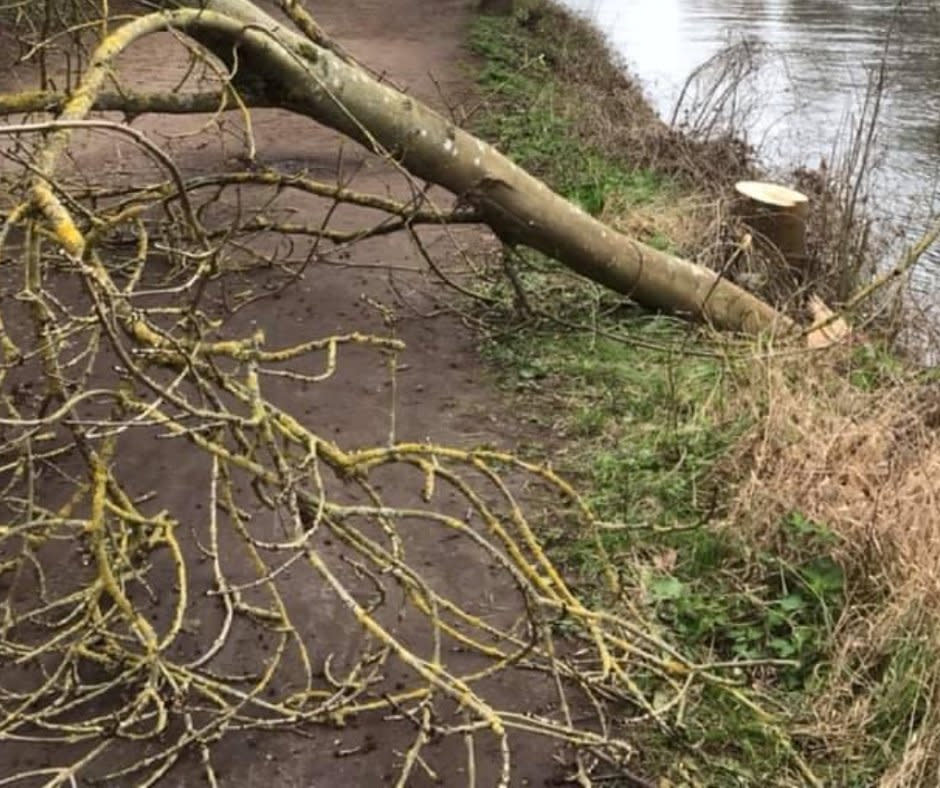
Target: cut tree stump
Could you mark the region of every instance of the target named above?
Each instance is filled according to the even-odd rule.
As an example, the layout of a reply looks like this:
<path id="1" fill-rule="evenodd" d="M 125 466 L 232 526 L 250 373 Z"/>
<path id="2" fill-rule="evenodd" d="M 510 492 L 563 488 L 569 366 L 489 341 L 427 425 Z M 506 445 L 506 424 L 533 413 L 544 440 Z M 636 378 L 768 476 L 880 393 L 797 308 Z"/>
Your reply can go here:
<path id="1" fill-rule="evenodd" d="M 776 252 L 794 269 L 803 269 L 807 258 L 806 241 L 806 222 L 809 211 L 809 201 L 806 195 L 782 185 L 760 181 L 739 181 L 734 188 L 741 196 L 739 212 L 743 220 L 755 233 L 755 242 Z"/>

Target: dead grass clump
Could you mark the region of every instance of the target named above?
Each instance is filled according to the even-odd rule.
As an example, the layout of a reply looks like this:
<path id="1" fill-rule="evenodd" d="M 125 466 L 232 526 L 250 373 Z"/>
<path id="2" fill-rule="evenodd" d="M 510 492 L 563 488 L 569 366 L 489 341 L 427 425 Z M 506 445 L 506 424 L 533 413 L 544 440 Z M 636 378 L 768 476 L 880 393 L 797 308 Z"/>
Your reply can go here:
<path id="1" fill-rule="evenodd" d="M 709 253 L 709 233 L 716 229 L 713 224 L 716 214 L 715 201 L 705 194 L 697 192 L 683 192 L 675 195 L 671 190 L 664 190 L 653 195 L 649 200 L 639 204 L 629 203 L 619 195 L 611 195 L 600 218 L 618 230 L 652 245 L 665 248 L 682 256 L 694 258 Z"/>
<path id="2" fill-rule="evenodd" d="M 819 676 L 823 686 L 814 709 L 813 733 L 838 757 L 853 758 L 867 743 L 877 742 L 885 754 L 883 785 L 936 785 L 940 734 L 937 687 L 940 680 L 940 386 L 905 379 L 867 391 L 852 385 L 851 358 L 837 359 L 849 375 L 832 375 L 832 358 L 769 364 L 760 370 L 759 394 L 749 392 L 749 400 L 762 402 L 759 423 L 734 459 L 735 466 L 751 471 L 732 504 L 730 522 L 757 544 L 783 552 L 797 550 L 782 539 L 781 522 L 795 512 L 834 535 L 834 555 L 846 571 L 846 606 L 833 628 L 829 667 Z"/>
<path id="3" fill-rule="evenodd" d="M 791 370 L 786 365 L 765 370 L 766 413 L 746 453 L 753 476 L 739 494 L 738 514 L 748 513 L 744 522 L 758 514 L 763 521 L 751 523 L 767 533 L 768 519 L 797 510 L 830 528 L 844 540 L 844 556 L 866 573 L 898 571 L 891 579 L 915 589 L 919 598 L 940 597 L 940 490 L 940 390 L 935 383 L 916 385 L 904 381 L 872 392 L 863 391 L 845 380 L 827 374 L 824 361 L 817 366 L 803 359 Z M 873 556 L 889 560 L 877 567 L 869 565 Z"/>

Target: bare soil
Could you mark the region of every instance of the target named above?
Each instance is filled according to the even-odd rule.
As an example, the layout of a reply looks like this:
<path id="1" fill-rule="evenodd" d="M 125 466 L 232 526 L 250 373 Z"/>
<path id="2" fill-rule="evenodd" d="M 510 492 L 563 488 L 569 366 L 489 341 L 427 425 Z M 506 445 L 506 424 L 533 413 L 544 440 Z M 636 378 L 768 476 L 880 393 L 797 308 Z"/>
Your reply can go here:
<path id="1" fill-rule="evenodd" d="M 274 298 L 261 300 L 230 318 L 226 330 L 238 337 L 254 326 L 263 326 L 269 347 L 279 347 L 337 332 L 393 333 L 405 343 L 393 391 L 385 358 L 374 350 L 341 350 L 336 375 L 311 387 L 266 383 L 267 394 L 322 436 L 334 439 L 343 449 L 385 444 L 394 423 L 394 439 L 470 447 L 482 444 L 511 448 L 524 429 L 480 363 L 472 333 L 447 307 L 454 296 L 425 271 L 425 265 L 405 234 L 396 234 L 352 246 L 347 258 L 315 257 L 303 276 Z M 462 67 L 464 31 L 471 13 L 469 0 L 319 0 L 312 9 L 321 25 L 363 62 L 442 110 L 466 100 L 472 91 Z M 222 785 L 315 787 L 383 785 L 393 781 L 416 732 L 412 721 L 376 715 L 347 721 L 343 727 L 228 735 L 212 747 L 213 764 Z M 327 179 L 342 171 L 361 192 L 403 194 L 408 186 L 398 172 L 306 119 L 268 110 L 253 113 L 258 162 Z M 427 582 L 479 614 L 506 624 L 524 611 L 518 592 L 474 546 L 426 528 L 404 535 L 412 563 L 423 565 Z M 195 556 L 210 465 L 204 454 L 180 452 L 177 443 L 139 432 L 120 447 L 120 470 L 138 492 L 159 489 L 160 504 L 187 528 L 182 547 Z M 289 604 L 322 664 L 330 656 L 334 672 L 354 663 L 363 634 L 332 592 L 299 571 L 283 576 Z M 162 141 L 185 173 L 211 172 L 226 168 L 242 147 L 201 128 L 206 118 L 140 117 L 134 125 Z M 76 169 L 113 173 L 114 182 L 152 177 L 154 172 L 128 142 L 100 134 L 80 134 L 71 148 Z M 122 72 L 153 88 L 172 86 L 184 66 L 169 36 L 152 36 L 121 57 Z M 479 689 L 498 708 L 552 714 L 554 695 L 548 681 L 521 670 L 509 670 Z M 551 740 L 514 735 L 512 785 L 554 784 L 564 773 Z M 216 633 L 220 611 L 197 592 L 213 586 L 208 562 L 189 579 L 195 592 L 189 612 L 190 630 L 181 648 L 196 655 Z M 70 753 L 69 747 L 0 742 L 0 777 L 33 766 L 55 764 Z M 464 742 L 456 737 L 428 747 L 427 760 L 444 785 L 466 785 Z M 221 657 L 233 674 L 259 669 L 272 645 L 247 631 L 234 634 Z M 377 478 L 390 501 L 405 506 L 419 502 L 421 477 L 398 467 Z M 453 255 L 453 242 L 472 250 L 491 242 L 480 229 L 455 229 L 451 233 L 427 232 L 424 236 L 432 251 Z M 397 621 L 395 604 L 382 620 L 417 651 L 429 650 L 428 630 L 407 617 Z M 187 786 L 204 783 L 198 752 L 187 753 L 159 784 Z M 477 785 L 494 785 L 498 758 L 491 741 L 477 737 Z M 265 211 L 292 212 L 298 222 L 312 215 L 313 202 L 287 193 Z M 408 669 L 392 660 L 376 696 L 409 679 Z M 368 212 L 345 209 L 336 217 L 339 225 L 357 226 Z M 455 672 L 472 668 L 473 657 L 453 654 L 447 663 Z M 63 492 L 51 481 L 40 490 L 52 505 Z M 0 667 L 0 679 L 9 687 L 22 668 Z M 259 208 L 266 194 L 246 192 L 247 208 Z M 157 625 L 172 612 L 157 601 L 152 609 Z M 271 253 L 275 240 L 259 236 L 254 250 Z M 408 785 L 434 784 L 420 768 Z M 115 768 L 131 751 L 101 762 L 101 768 Z M 300 240 L 291 256 L 302 257 L 310 242 Z M 457 495 L 440 507 L 456 515 Z M 11 73 L 4 88 L 27 78 Z M 26 671 L 19 680 L 25 686 L 36 678 Z M 68 575 L 81 571 L 70 562 Z M 92 768 L 78 784 L 95 776 Z M 55 560 L 75 561 L 65 553 Z"/>

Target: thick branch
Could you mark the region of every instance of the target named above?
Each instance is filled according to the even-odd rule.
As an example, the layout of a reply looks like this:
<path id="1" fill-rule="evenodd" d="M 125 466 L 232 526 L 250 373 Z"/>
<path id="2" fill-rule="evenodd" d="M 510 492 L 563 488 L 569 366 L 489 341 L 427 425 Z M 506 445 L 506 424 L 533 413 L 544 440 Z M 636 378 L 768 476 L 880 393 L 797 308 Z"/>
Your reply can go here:
<path id="1" fill-rule="evenodd" d="M 239 65 L 234 81 L 237 88 L 257 95 L 259 91 L 271 102 L 307 116 L 346 135 L 379 155 L 390 155 L 415 176 L 444 187 L 480 211 L 484 219 L 505 242 L 533 247 L 582 274 L 649 307 L 675 312 L 708 321 L 718 327 L 753 332 L 789 327 L 790 321 L 769 305 L 708 269 L 651 248 L 604 225 L 518 167 L 490 145 L 460 129 L 418 101 L 373 78 L 366 71 L 269 17 L 249 0 L 177 0 L 171 4 L 190 8 L 138 20 L 113 33 L 100 49 L 103 64 L 137 36 L 172 26 L 196 39 L 227 63 Z M 99 85 L 69 105 L 83 113 L 97 102 Z M 61 139 L 46 152 L 56 157 Z M 44 206 L 53 220 L 54 206 Z"/>
<path id="2" fill-rule="evenodd" d="M 237 104 L 222 91 L 183 93 L 162 92 L 146 93 L 128 91 L 120 92 L 103 92 L 96 97 L 92 109 L 98 111 L 117 111 L 132 115 L 151 113 L 176 114 L 211 113 L 227 109 L 237 109 Z M 58 113 L 64 109 L 71 97 L 68 93 L 49 91 L 26 91 L 13 94 L 0 94 L 0 115 L 41 112 Z M 251 107 L 270 107 L 276 105 L 263 96 L 256 96 L 244 101 Z"/>
<path id="3" fill-rule="evenodd" d="M 276 87 L 274 97 L 288 107 L 348 135 L 376 153 L 391 153 L 411 174 L 444 187 L 480 208 L 490 226 L 505 240 L 540 250 L 585 276 L 629 296 L 645 306 L 681 313 L 711 322 L 719 327 L 753 332 L 789 326 L 789 321 L 770 306 L 712 271 L 654 249 L 609 228 L 551 190 L 486 143 L 460 129 L 418 101 L 378 81 L 359 68 L 279 24 L 247 0 L 187 0 L 219 14 L 203 13 L 186 26 L 187 32 L 219 53 L 220 40 L 239 47 L 239 55 L 255 69 L 254 77 Z"/>

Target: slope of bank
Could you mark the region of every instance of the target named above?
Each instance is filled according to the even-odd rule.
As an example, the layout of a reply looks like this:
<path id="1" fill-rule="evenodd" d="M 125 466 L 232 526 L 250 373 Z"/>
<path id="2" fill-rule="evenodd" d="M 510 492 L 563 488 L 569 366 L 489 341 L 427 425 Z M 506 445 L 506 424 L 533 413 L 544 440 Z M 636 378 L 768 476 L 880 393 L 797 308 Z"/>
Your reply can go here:
<path id="1" fill-rule="evenodd" d="M 598 546 L 586 535 L 571 534 L 546 517 L 544 535 L 581 590 L 614 609 L 638 608 L 660 623 L 664 639 L 702 662 L 736 662 L 741 683 L 766 699 L 776 725 L 763 725 L 709 693 L 691 696 L 639 735 L 643 773 L 676 785 L 935 785 L 940 724 L 936 711 L 940 621 L 929 600 L 940 590 L 940 540 L 934 528 L 938 505 L 933 480 L 940 456 L 937 375 L 906 364 L 878 341 L 813 355 L 742 345 L 641 310 L 527 252 L 508 251 L 495 261 L 491 292 L 498 304 L 478 312 L 486 328 L 485 349 L 521 408 L 553 432 L 556 463 L 579 479 L 609 525 Z M 738 241 L 726 220 L 724 196 L 733 181 L 759 172 L 747 149 L 732 139 L 694 140 L 664 126 L 592 27 L 548 2 L 534 1 L 507 16 L 479 16 L 469 36 L 482 99 L 470 121 L 479 132 L 588 211 L 650 243 L 725 269 Z M 846 241 L 820 223 L 811 228 L 819 288 L 833 299 L 860 284 L 868 265 L 858 258 L 853 277 L 832 277 L 831 260 L 847 258 Z M 598 579 L 613 565 L 623 590 L 608 595 Z M 845 210 L 821 187 L 833 213 Z"/>

